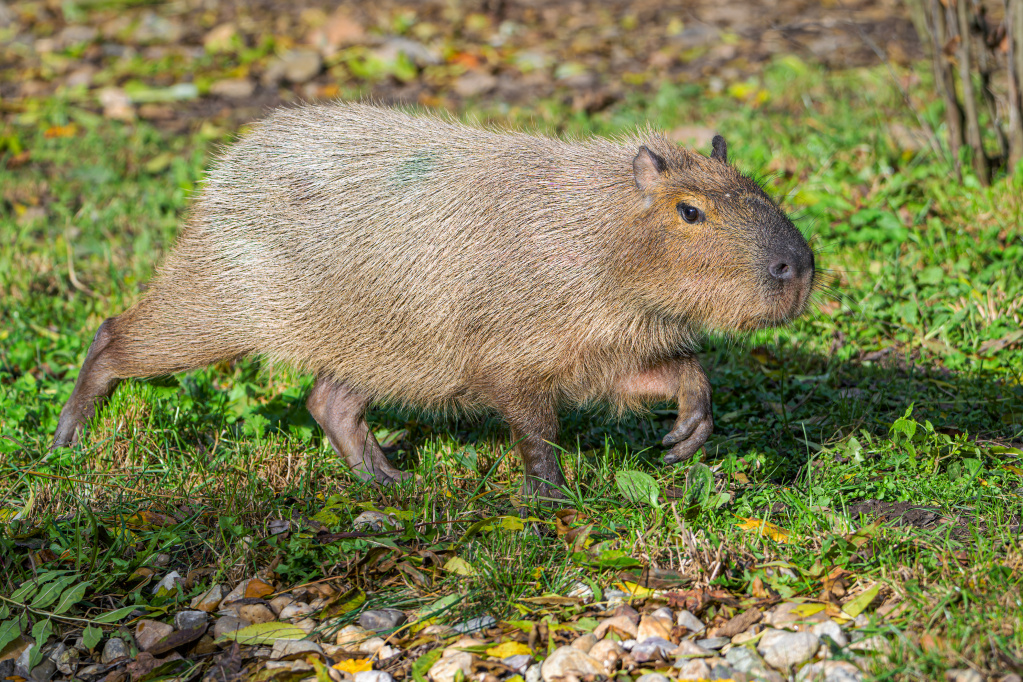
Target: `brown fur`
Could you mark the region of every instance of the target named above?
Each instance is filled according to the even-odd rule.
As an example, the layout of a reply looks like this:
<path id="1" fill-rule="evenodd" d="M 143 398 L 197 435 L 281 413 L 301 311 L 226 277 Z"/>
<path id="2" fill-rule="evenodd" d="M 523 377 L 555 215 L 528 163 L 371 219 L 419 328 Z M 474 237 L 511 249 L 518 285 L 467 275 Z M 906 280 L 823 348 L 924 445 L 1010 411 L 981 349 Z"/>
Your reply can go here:
<path id="1" fill-rule="evenodd" d="M 343 103 L 278 110 L 217 159 L 176 246 L 137 305 L 103 325 L 71 399 L 62 414 L 56 445 L 72 443 L 94 407 L 121 378 L 169 374 L 252 353 L 319 375 L 314 414 L 328 415 L 327 405 L 345 405 L 361 420 L 367 404 L 388 401 L 429 409 L 497 409 L 507 418 L 524 451 L 547 484 L 561 481 L 546 449 L 556 434 L 557 408 L 600 400 L 627 411 L 654 400 L 696 391 L 704 441 L 710 429 L 709 385 L 691 354 L 703 330 L 746 330 L 783 323 L 801 313 L 813 282 L 813 257 L 801 235 L 758 187 L 722 159 L 701 156 L 654 134 L 572 141 L 471 127 L 440 118 L 365 105 Z M 766 274 L 781 252 L 803 260 L 797 277 L 783 282 Z M 690 225 L 679 217 L 679 201 L 703 210 L 706 221 Z M 333 424 L 341 442 L 350 442 L 359 425 L 342 426 L 339 416 Z M 369 460 L 377 460 L 371 433 L 363 436 Z M 334 443 L 351 463 L 362 458 Z"/>

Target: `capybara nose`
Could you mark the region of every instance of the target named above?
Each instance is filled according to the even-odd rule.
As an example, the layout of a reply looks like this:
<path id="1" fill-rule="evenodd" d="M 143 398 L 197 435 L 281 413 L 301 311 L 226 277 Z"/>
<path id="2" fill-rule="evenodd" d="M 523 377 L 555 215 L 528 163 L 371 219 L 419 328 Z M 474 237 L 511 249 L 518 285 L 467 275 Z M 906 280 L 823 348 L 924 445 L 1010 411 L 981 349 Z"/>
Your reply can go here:
<path id="1" fill-rule="evenodd" d="M 783 283 L 795 279 L 803 279 L 808 275 L 812 275 L 814 268 L 814 259 L 812 251 L 806 245 L 801 248 L 794 248 L 790 247 L 777 254 L 768 267 L 768 272 L 772 278 Z"/>

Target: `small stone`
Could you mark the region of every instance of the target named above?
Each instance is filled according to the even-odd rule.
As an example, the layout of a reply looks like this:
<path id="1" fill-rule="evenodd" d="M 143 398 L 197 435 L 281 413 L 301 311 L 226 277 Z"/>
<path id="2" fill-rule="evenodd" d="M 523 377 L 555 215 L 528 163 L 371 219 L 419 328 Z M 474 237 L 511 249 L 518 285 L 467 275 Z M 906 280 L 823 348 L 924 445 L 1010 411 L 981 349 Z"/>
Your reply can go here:
<path id="1" fill-rule="evenodd" d="M 55 651 L 51 653 L 50 657 L 54 662 L 58 671 L 67 676 L 72 676 L 77 669 L 79 661 L 79 654 L 78 650 L 72 647 L 63 646 L 59 651 Z"/>
<path id="2" fill-rule="evenodd" d="M 613 628 L 617 632 L 630 638 L 636 638 L 637 632 L 637 625 L 629 618 L 625 616 L 614 616 L 601 622 L 592 633 L 599 639 L 603 639 L 609 630 Z"/>
<path id="3" fill-rule="evenodd" d="M 161 639 L 171 634 L 174 630 L 173 626 L 155 620 L 143 619 L 137 625 L 134 633 L 136 642 L 140 651 L 147 651 L 152 648 Z"/>
<path id="4" fill-rule="evenodd" d="M 541 665 L 537 663 L 530 666 L 526 671 L 524 676 L 525 682 L 540 682 L 541 678 Z"/>
<path id="5" fill-rule="evenodd" d="M 245 627 L 248 627 L 251 623 L 242 619 L 232 616 L 222 616 L 215 621 L 213 634 L 215 639 L 218 639 L 225 634 L 236 631 Z"/>
<path id="6" fill-rule="evenodd" d="M 379 648 L 375 654 L 378 660 L 385 661 L 401 654 L 401 651 L 395 647 L 386 644 Z"/>
<path id="7" fill-rule="evenodd" d="M 311 618 L 305 618 L 294 623 L 294 626 L 300 629 L 308 634 L 315 630 L 318 625 L 316 621 Z"/>
<path id="8" fill-rule="evenodd" d="M 324 654 L 322 647 L 318 644 L 309 640 L 276 639 L 273 644 L 270 658 L 273 660 L 278 660 L 293 656 L 310 653 Z"/>
<path id="9" fill-rule="evenodd" d="M 294 598 L 289 595 L 281 595 L 270 600 L 269 605 L 272 611 L 279 616 L 284 608 L 295 602 Z"/>
<path id="10" fill-rule="evenodd" d="M 619 643 L 622 648 L 626 651 L 630 651 L 634 648 L 638 641 L 630 638 L 630 639 L 621 640 Z"/>
<path id="11" fill-rule="evenodd" d="M 597 642 L 587 653 L 594 659 L 600 662 L 609 676 L 616 667 L 624 651 L 618 642 L 610 639 L 605 639 Z"/>
<path id="12" fill-rule="evenodd" d="M 660 673 L 648 673 L 644 674 L 637 678 L 635 682 L 668 682 L 668 678 L 664 675 Z"/>
<path id="13" fill-rule="evenodd" d="M 385 644 L 385 640 L 380 637 L 371 637 L 361 642 L 358 646 L 358 651 L 363 654 L 372 655 L 376 654 Z"/>
<path id="14" fill-rule="evenodd" d="M 624 616 L 630 619 L 634 624 L 638 624 L 640 619 L 640 614 L 630 605 L 626 604 L 622 604 L 617 606 L 612 614 L 612 617 Z"/>
<path id="15" fill-rule="evenodd" d="M 276 616 L 268 606 L 263 604 L 244 604 L 237 608 L 238 617 L 253 624 L 257 624 L 269 622 L 276 620 Z"/>
<path id="16" fill-rule="evenodd" d="M 379 632 L 396 628 L 402 625 L 407 621 L 407 617 L 405 613 L 396 609 L 381 609 L 377 610 L 369 610 L 362 613 L 359 617 L 358 622 L 360 626 L 372 631 Z"/>
<path id="17" fill-rule="evenodd" d="M 740 646 L 731 648 L 725 655 L 725 659 L 728 664 L 737 671 L 744 673 L 753 673 L 751 674 L 763 673 L 767 668 L 766 664 L 756 652 L 750 648 Z"/>
<path id="18" fill-rule="evenodd" d="M 233 602 L 245 598 L 245 591 L 249 581 L 249 579 L 245 579 L 238 584 L 226 595 L 224 597 L 221 603 L 225 606 Z"/>
<path id="19" fill-rule="evenodd" d="M 583 603 L 587 603 L 593 599 L 594 594 L 592 588 L 587 584 L 580 582 L 576 582 L 566 594 L 567 597 L 580 599 Z"/>
<path id="20" fill-rule="evenodd" d="M 474 647 L 482 646 L 486 643 L 483 640 L 468 636 L 464 636 L 449 645 L 445 650 L 445 654 L 463 649 Z"/>
<path id="21" fill-rule="evenodd" d="M 680 657 L 690 658 L 697 657 L 706 657 L 713 656 L 714 652 L 710 649 L 701 646 L 691 640 L 683 640 L 677 647 L 670 652 L 670 655 L 677 658 Z"/>
<path id="22" fill-rule="evenodd" d="M 660 607 L 651 612 L 649 615 L 656 618 L 665 618 L 670 621 L 674 620 L 674 615 L 670 608 L 666 607 Z"/>
<path id="23" fill-rule="evenodd" d="M 768 629 L 759 641 L 757 648 L 768 664 L 774 668 L 786 671 L 812 658 L 816 653 L 820 645 L 819 639 L 811 632 L 790 632 L 782 630 Z"/>
<path id="24" fill-rule="evenodd" d="M 243 99 L 251 96 L 255 90 L 255 84 L 251 79 L 245 78 L 237 78 L 235 79 L 224 79 L 213 82 L 210 86 L 209 93 L 213 95 L 233 99 Z"/>
<path id="25" fill-rule="evenodd" d="M 128 657 L 130 654 L 129 648 L 123 640 L 119 638 L 109 638 L 103 648 L 100 659 L 101 664 L 107 665 L 123 657 Z"/>
<path id="26" fill-rule="evenodd" d="M 701 659 L 690 659 L 688 660 L 676 662 L 678 669 L 677 679 L 685 681 L 690 680 L 704 680 L 709 679 L 711 674 L 709 666 Z"/>
<path id="27" fill-rule="evenodd" d="M 34 668 L 32 670 L 29 679 L 33 682 L 47 682 L 56 674 L 56 666 L 53 661 L 46 658 Z"/>
<path id="28" fill-rule="evenodd" d="M 604 590 L 604 600 L 608 608 L 614 607 L 623 603 L 624 599 L 628 596 L 626 592 L 615 588 L 612 588 Z"/>
<path id="29" fill-rule="evenodd" d="M 889 653 L 891 649 L 890 644 L 880 635 L 876 635 L 852 642 L 848 647 L 849 650 L 866 652 Z"/>
<path id="30" fill-rule="evenodd" d="M 223 598 L 222 585 L 216 584 L 204 593 L 194 598 L 190 603 L 190 608 L 209 613 L 211 613 L 216 610 Z"/>
<path id="31" fill-rule="evenodd" d="M 679 627 L 684 627 L 691 632 L 698 633 L 705 630 L 705 625 L 694 615 L 689 611 L 684 609 L 678 612 L 676 622 Z"/>
<path id="32" fill-rule="evenodd" d="M 100 90 L 97 95 L 100 103 L 103 107 L 104 116 L 115 120 L 130 121 L 134 120 L 136 115 L 130 98 L 124 90 L 114 87 L 108 87 Z"/>
<path id="33" fill-rule="evenodd" d="M 502 663 L 510 668 L 517 673 L 523 674 L 533 661 L 533 657 L 527 654 L 519 654 L 501 659 Z"/>
<path id="34" fill-rule="evenodd" d="M 370 670 L 356 673 L 354 682 L 395 682 L 391 674 L 380 670 Z"/>
<path id="35" fill-rule="evenodd" d="M 472 660 L 472 655 L 466 652 L 451 652 L 451 655 L 445 655 L 434 663 L 428 671 L 428 675 L 433 682 L 454 682 L 456 671 L 461 670 L 465 678 L 468 678 L 471 672 Z"/>
<path id="36" fill-rule="evenodd" d="M 210 53 L 230 51 L 237 33 L 237 29 L 233 23 L 224 23 L 216 26 L 206 33 L 202 41 L 205 49 Z"/>
<path id="37" fill-rule="evenodd" d="M 653 613 L 643 616 L 636 631 L 635 637 L 640 643 L 651 638 L 658 638 L 666 640 L 671 640 L 672 620 L 669 618 L 664 618 L 653 616 Z"/>
<path id="38" fill-rule="evenodd" d="M 184 584 L 184 578 L 176 571 L 172 571 L 151 588 L 151 593 L 155 595 L 160 593 L 161 589 L 167 592 L 171 592 L 177 589 Z"/>
<path id="39" fill-rule="evenodd" d="M 207 655 L 216 652 L 218 649 L 213 637 L 208 633 L 199 639 L 199 640 L 192 649 L 190 653 L 193 656 L 198 656 Z"/>
<path id="40" fill-rule="evenodd" d="M 369 638 L 370 633 L 362 627 L 355 625 L 349 625 L 342 628 L 336 635 L 336 644 L 351 652 L 357 652 L 359 648 L 359 644 Z"/>
<path id="41" fill-rule="evenodd" d="M 453 91 L 461 97 L 468 98 L 485 94 L 495 89 L 498 83 L 498 79 L 491 74 L 484 72 L 476 71 L 472 71 L 457 78 L 451 86 Z"/>
<path id="42" fill-rule="evenodd" d="M 175 628 L 179 630 L 190 630 L 205 626 L 207 622 L 208 616 L 205 612 L 196 610 L 192 611 L 181 611 L 175 615 L 174 624 Z"/>
<path id="43" fill-rule="evenodd" d="M 562 646 L 555 650 L 541 665 L 541 674 L 544 682 L 551 682 L 570 675 L 578 677 L 585 675 L 603 675 L 604 673 L 601 663 L 580 650 L 567 646 Z"/>
<path id="44" fill-rule="evenodd" d="M 714 650 L 719 650 L 732 641 L 727 637 L 713 637 L 697 640 L 696 644 L 704 648 Z"/>
<path id="45" fill-rule="evenodd" d="M 731 639 L 731 644 L 734 646 L 740 646 L 758 637 L 761 629 L 755 625 L 742 632 L 735 635 Z"/>
<path id="46" fill-rule="evenodd" d="M 828 619 L 824 611 L 820 611 L 810 616 L 805 616 L 798 611 L 803 605 L 798 603 L 786 602 L 765 613 L 763 617 L 763 624 L 779 629 L 783 628 L 798 622 L 821 622 Z"/>
<path id="47" fill-rule="evenodd" d="M 984 677 L 979 673 L 972 669 L 948 669 L 945 674 L 945 678 L 947 682 L 984 682 Z"/>
<path id="48" fill-rule="evenodd" d="M 283 621 L 289 621 L 295 619 L 302 619 L 313 613 L 315 609 L 310 605 L 303 602 L 292 602 L 281 609 L 278 613 L 278 618 Z"/>
<path id="49" fill-rule="evenodd" d="M 470 634 L 493 627 L 496 623 L 496 619 L 489 615 L 474 618 L 458 623 L 453 626 L 454 631 L 461 634 Z"/>
<path id="50" fill-rule="evenodd" d="M 676 650 L 676 645 L 669 640 L 659 637 L 651 637 L 639 642 L 632 648 L 631 653 L 632 658 L 638 663 L 664 659 L 667 659 L 672 651 Z"/>
<path id="51" fill-rule="evenodd" d="M 814 625 L 809 630 L 819 638 L 829 637 L 838 647 L 845 648 L 848 644 L 848 639 L 838 624 L 830 619 Z"/>
<path id="52" fill-rule="evenodd" d="M 570 646 L 578 649 L 586 653 L 589 653 L 598 640 L 596 636 L 592 633 L 586 633 L 572 642 Z"/>
<path id="53" fill-rule="evenodd" d="M 322 67 L 322 57 L 318 52 L 306 49 L 294 49 L 289 51 L 281 58 L 282 74 L 285 80 L 299 84 L 309 81 L 319 73 Z"/>
<path id="54" fill-rule="evenodd" d="M 846 661 L 827 660 L 812 663 L 802 667 L 796 676 L 796 682 L 862 682 L 863 677 L 861 671 L 854 665 Z"/>

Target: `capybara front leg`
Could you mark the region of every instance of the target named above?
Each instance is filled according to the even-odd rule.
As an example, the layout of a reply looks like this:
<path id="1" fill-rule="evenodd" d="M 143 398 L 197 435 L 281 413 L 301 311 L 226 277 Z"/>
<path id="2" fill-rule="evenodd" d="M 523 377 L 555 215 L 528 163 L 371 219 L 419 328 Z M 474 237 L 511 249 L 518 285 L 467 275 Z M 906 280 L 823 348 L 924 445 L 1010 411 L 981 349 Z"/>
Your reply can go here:
<path id="1" fill-rule="evenodd" d="M 663 445 L 671 448 L 663 457 L 664 464 L 674 464 L 690 459 L 704 444 L 713 431 L 712 400 L 711 386 L 705 373 L 695 357 L 688 356 L 678 359 L 679 381 L 677 396 L 678 408 L 678 416 L 671 430 L 663 439 Z"/>
<path id="2" fill-rule="evenodd" d="M 307 402 L 307 407 L 324 432 L 334 449 L 361 480 L 386 485 L 405 480 L 413 476 L 391 466 L 366 421 L 365 416 L 369 403 L 369 399 L 341 383 L 319 376 Z"/>
<path id="3" fill-rule="evenodd" d="M 549 502 L 566 497 L 559 488 L 566 484 L 559 462 L 555 446 L 558 434 L 558 422 L 556 410 L 551 406 L 534 404 L 527 407 L 517 406 L 500 410 L 510 426 L 512 440 L 523 462 L 524 473 L 523 496 L 528 501 Z"/>
<path id="4" fill-rule="evenodd" d="M 71 395 L 61 411 L 54 440 L 51 448 L 69 446 L 77 443 L 86 424 L 93 416 L 97 407 L 113 392 L 120 380 L 117 370 L 117 362 L 112 325 L 114 317 L 103 322 L 97 332 L 86 356 Z"/>

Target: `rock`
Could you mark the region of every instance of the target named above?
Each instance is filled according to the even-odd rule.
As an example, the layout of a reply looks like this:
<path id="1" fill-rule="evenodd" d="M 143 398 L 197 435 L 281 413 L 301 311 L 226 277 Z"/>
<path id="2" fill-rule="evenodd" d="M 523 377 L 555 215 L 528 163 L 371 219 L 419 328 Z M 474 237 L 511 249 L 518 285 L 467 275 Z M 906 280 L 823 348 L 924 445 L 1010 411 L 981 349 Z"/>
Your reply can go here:
<path id="1" fill-rule="evenodd" d="M 698 633 L 705 630 L 705 626 L 697 617 L 687 610 L 683 609 L 677 615 L 676 624 L 681 627 L 684 627 L 691 632 Z"/>
<path id="2" fill-rule="evenodd" d="M 108 639 L 103 648 L 100 659 L 100 664 L 107 665 L 119 659 L 128 657 L 131 651 L 123 640 L 117 637 Z"/>
<path id="3" fill-rule="evenodd" d="M 535 664 L 527 668 L 524 676 L 525 682 L 540 682 L 541 678 L 541 664 Z"/>
<path id="4" fill-rule="evenodd" d="M 562 646 L 555 650 L 541 665 L 541 674 L 544 682 L 554 682 L 570 675 L 577 677 L 585 675 L 603 675 L 604 672 L 600 662 L 578 649 L 567 646 Z"/>
<path id="5" fill-rule="evenodd" d="M 713 637 L 697 640 L 696 644 L 706 649 L 717 650 L 722 649 L 725 645 L 730 644 L 730 638 L 726 637 Z"/>
<path id="6" fill-rule="evenodd" d="M 629 617 L 620 615 L 609 618 L 600 623 L 592 633 L 599 639 L 603 639 L 609 630 L 613 628 L 617 632 L 630 638 L 636 638 L 638 627 Z"/>
<path id="7" fill-rule="evenodd" d="M 587 584 L 580 582 L 576 582 L 566 594 L 567 597 L 580 599 L 584 603 L 590 602 L 593 598 L 594 594 L 592 588 Z"/>
<path id="8" fill-rule="evenodd" d="M 441 57 L 421 43 L 411 39 L 397 37 L 389 39 L 379 48 L 374 51 L 374 56 L 385 62 L 393 62 L 398 59 L 399 55 L 403 54 L 419 68 L 442 63 Z"/>
<path id="9" fill-rule="evenodd" d="M 632 658 L 638 663 L 665 659 L 669 658 L 671 652 L 676 649 L 676 645 L 669 640 L 659 637 L 650 637 L 638 643 L 632 648 L 631 653 Z"/>
<path id="10" fill-rule="evenodd" d="M 192 599 L 190 603 L 191 608 L 208 613 L 212 613 L 216 610 L 223 598 L 223 589 L 221 585 L 216 584 L 204 593 Z"/>
<path id="11" fill-rule="evenodd" d="M 610 608 L 623 603 L 624 599 L 628 596 L 626 592 L 615 588 L 611 588 L 604 590 L 604 600 L 608 608 Z"/>
<path id="12" fill-rule="evenodd" d="M 197 611 L 183 611 L 175 614 L 174 625 L 178 630 L 189 630 L 201 627 L 206 625 L 208 616 L 206 612 L 195 610 Z"/>
<path id="13" fill-rule="evenodd" d="M 592 633 L 586 633 L 572 642 L 570 646 L 578 649 L 588 654 L 590 651 L 597 642 L 597 637 Z"/>
<path id="14" fill-rule="evenodd" d="M 177 43 L 184 34 L 184 26 L 180 20 L 161 16 L 150 10 L 145 12 L 132 35 L 134 42 L 139 44 L 152 43 Z"/>
<path id="15" fill-rule="evenodd" d="M 336 644 L 351 652 L 357 652 L 361 643 L 370 637 L 370 633 L 362 627 L 355 625 L 349 625 L 342 628 L 336 635 Z"/>
<path id="16" fill-rule="evenodd" d="M 302 602 L 292 602 L 281 609 L 278 613 L 278 618 L 283 621 L 290 621 L 294 619 L 302 619 L 313 613 L 315 609 L 309 604 Z"/>
<path id="17" fill-rule="evenodd" d="M 362 671 L 355 674 L 354 682 L 395 682 L 391 674 L 380 670 L 370 670 L 368 671 Z"/>
<path id="18" fill-rule="evenodd" d="M 630 639 L 621 640 L 619 643 L 622 648 L 626 651 L 630 651 L 634 648 L 638 641 L 630 638 Z"/>
<path id="19" fill-rule="evenodd" d="M 877 635 L 855 641 L 847 647 L 852 651 L 883 653 L 889 653 L 891 650 L 890 644 L 880 635 Z"/>
<path id="20" fill-rule="evenodd" d="M 279 616 L 285 607 L 295 602 L 294 598 L 289 595 L 281 595 L 270 600 L 269 605 L 272 611 Z"/>
<path id="21" fill-rule="evenodd" d="M 386 643 L 384 639 L 380 637 L 371 637 L 361 642 L 358 646 L 359 653 L 374 656 Z"/>
<path id="22" fill-rule="evenodd" d="M 310 618 L 305 618 L 294 623 L 295 627 L 296 627 L 302 630 L 307 634 L 311 633 L 319 625 L 314 619 Z"/>
<path id="23" fill-rule="evenodd" d="M 52 660 L 45 658 L 42 662 L 32 669 L 29 678 L 32 682 L 47 682 L 53 677 L 56 672 L 56 666 Z"/>
<path id="24" fill-rule="evenodd" d="M 725 659 L 728 664 L 737 671 L 744 673 L 759 674 L 764 674 L 767 670 L 767 666 L 763 659 L 753 650 L 747 647 L 740 646 L 731 648 L 725 655 Z"/>
<path id="25" fill-rule="evenodd" d="M 735 635 L 731 639 L 731 644 L 734 646 L 740 646 L 759 637 L 761 631 L 760 627 L 755 625 L 744 631 Z"/>
<path id="26" fill-rule="evenodd" d="M 158 641 L 171 634 L 174 630 L 174 626 L 157 621 L 148 619 L 144 619 L 139 621 L 134 634 L 136 642 L 140 651 L 147 651 L 153 648 Z"/>
<path id="27" fill-rule="evenodd" d="M 950 669 L 945 672 L 945 678 L 947 682 L 984 682 L 984 677 L 979 673 L 972 669 Z"/>
<path id="28" fill-rule="evenodd" d="M 433 682 L 454 682 L 456 671 L 461 670 L 467 680 L 471 672 L 472 659 L 472 655 L 466 652 L 451 651 L 449 656 L 447 651 L 443 656 L 432 665 L 427 674 Z"/>
<path id="29" fill-rule="evenodd" d="M 468 648 L 482 646 L 487 643 L 482 640 L 472 637 L 465 636 L 460 638 L 446 647 L 445 652 L 453 652 Z"/>
<path id="30" fill-rule="evenodd" d="M 224 606 L 228 605 L 235 601 L 245 598 L 245 593 L 249 580 L 248 578 L 242 581 L 233 589 L 225 595 L 221 603 Z"/>
<path id="31" fill-rule="evenodd" d="M 498 79 L 491 74 L 484 72 L 476 71 L 472 71 L 463 75 L 456 79 L 452 85 L 452 90 L 461 97 L 465 98 L 469 98 L 485 94 L 495 89 L 498 83 Z"/>
<path id="32" fill-rule="evenodd" d="M 243 99 L 251 96 L 255 89 L 255 84 L 251 79 L 245 78 L 238 78 L 234 79 L 224 79 L 216 81 L 210 85 L 210 94 L 231 99 Z"/>
<path id="33" fill-rule="evenodd" d="M 319 74 L 322 67 L 322 58 L 318 52 L 306 49 L 293 49 L 284 54 L 280 60 L 282 77 L 289 82 L 299 84 L 307 82 Z"/>
<path id="34" fill-rule="evenodd" d="M 713 650 L 703 647 L 691 640 L 683 640 L 677 647 L 670 652 L 670 655 L 674 657 L 684 657 L 688 658 L 699 657 L 707 657 L 715 655 Z"/>
<path id="35" fill-rule="evenodd" d="M 396 628 L 402 625 L 407 621 L 407 617 L 405 613 L 399 610 L 393 609 L 380 609 L 378 610 L 369 610 L 362 613 L 359 617 L 358 622 L 360 626 L 372 631 L 379 632 Z"/>
<path id="36" fill-rule="evenodd" d="M 461 634 L 468 634 L 477 632 L 492 627 L 496 624 L 496 620 L 489 615 L 474 618 L 458 623 L 453 626 L 454 631 Z"/>
<path id="37" fill-rule="evenodd" d="M 644 674 L 637 678 L 636 678 L 635 682 L 668 682 L 668 678 L 664 675 L 660 673 L 648 673 Z"/>
<path id="38" fill-rule="evenodd" d="M 511 656 L 501 659 L 501 662 L 517 673 L 523 674 L 533 661 L 533 657 L 527 654 L 520 654 Z"/>
<path id="39" fill-rule="evenodd" d="M 294 656 L 298 656 L 310 653 L 324 654 L 322 647 L 318 644 L 309 640 L 276 639 L 273 644 L 270 658 L 273 660 L 278 660 Z"/>
<path id="40" fill-rule="evenodd" d="M 763 619 L 763 613 L 758 608 L 751 608 L 733 617 L 723 624 L 712 629 L 709 634 L 718 637 L 726 637 L 730 638 L 746 630 Z"/>
<path id="41" fill-rule="evenodd" d="M 16 676 L 24 678 L 30 677 L 29 660 L 31 656 L 31 651 L 35 648 L 35 644 L 33 643 L 25 647 L 17 657 L 15 660 L 13 671 Z"/>
<path id="42" fill-rule="evenodd" d="M 271 622 L 277 619 L 275 615 L 267 605 L 261 604 L 244 604 L 237 608 L 238 617 L 253 624 L 257 624 Z"/>
<path id="43" fill-rule="evenodd" d="M 231 51 L 237 34 L 237 27 L 232 23 L 229 22 L 220 24 L 209 30 L 203 38 L 203 45 L 206 50 L 211 53 Z"/>
<path id="44" fill-rule="evenodd" d="M 225 634 L 236 631 L 245 627 L 248 627 L 251 623 L 242 619 L 232 616 L 222 616 L 215 621 L 213 635 L 216 640 Z"/>
<path id="45" fill-rule="evenodd" d="M 190 656 L 202 656 L 214 653 L 218 650 L 213 637 L 207 633 L 197 642 L 190 652 Z"/>
<path id="46" fill-rule="evenodd" d="M 453 629 L 450 626 L 442 624 L 431 624 L 425 628 L 419 633 L 423 636 L 444 637 L 449 636 L 454 633 Z"/>
<path id="47" fill-rule="evenodd" d="M 816 653 L 820 645 L 819 639 L 811 632 L 790 632 L 782 630 L 768 629 L 759 641 L 757 649 L 769 665 L 775 668 L 786 671 L 812 658 Z"/>
<path id="48" fill-rule="evenodd" d="M 670 617 L 666 618 L 659 617 L 649 614 L 642 617 L 636 631 L 635 639 L 640 642 L 652 638 L 658 638 L 666 640 L 671 640 L 672 621 Z"/>
<path id="49" fill-rule="evenodd" d="M 591 658 L 598 661 L 604 668 L 606 673 L 610 676 L 615 669 L 624 651 L 618 642 L 610 639 L 605 639 L 599 641 L 587 652 Z"/>
<path id="50" fill-rule="evenodd" d="M 341 47 L 362 42 L 365 37 L 365 31 L 362 25 L 351 18 L 343 8 L 338 8 L 322 27 L 315 28 L 309 33 L 308 40 L 309 44 L 314 45 L 326 55 L 331 55 Z"/>
<path id="51" fill-rule="evenodd" d="M 810 622 L 814 623 L 829 620 L 823 610 L 809 616 L 805 616 L 798 612 L 798 609 L 804 605 L 791 602 L 787 602 L 781 604 L 764 614 L 763 619 L 763 624 L 780 629 L 798 622 Z"/>
<path id="52" fill-rule="evenodd" d="M 811 627 L 810 631 L 819 638 L 829 637 L 838 647 L 845 648 L 848 644 L 848 639 L 838 624 L 829 619 L 829 620 L 818 623 Z"/>
<path id="53" fill-rule="evenodd" d="M 863 678 L 861 671 L 854 665 L 846 661 L 827 660 L 812 663 L 803 667 L 796 676 L 796 682 L 861 682 Z"/>
<path id="54" fill-rule="evenodd" d="M 79 658 L 79 653 L 77 649 L 64 646 L 61 650 L 51 653 L 50 657 L 56 665 L 57 670 L 61 672 L 64 676 L 72 677 L 78 668 Z"/>
<path id="55" fill-rule="evenodd" d="M 390 645 L 384 644 L 375 654 L 378 660 L 385 661 L 399 655 L 403 652 L 399 649 Z"/>
<path id="56" fill-rule="evenodd" d="M 676 667 L 678 667 L 677 679 L 685 681 L 688 680 L 705 680 L 710 678 L 711 671 L 708 665 L 701 659 L 690 659 L 676 662 Z"/>
<path id="57" fill-rule="evenodd" d="M 100 103 L 103 107 L 104 116 L 111 119 L 125 121 L 131 121 L 135 119 L 135 112 L 130 99 L 126 92 L 120 88 L 112 87 L 108 87 L 100 90 L 97 95 Z"/>

